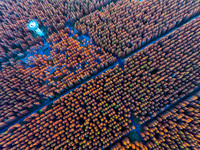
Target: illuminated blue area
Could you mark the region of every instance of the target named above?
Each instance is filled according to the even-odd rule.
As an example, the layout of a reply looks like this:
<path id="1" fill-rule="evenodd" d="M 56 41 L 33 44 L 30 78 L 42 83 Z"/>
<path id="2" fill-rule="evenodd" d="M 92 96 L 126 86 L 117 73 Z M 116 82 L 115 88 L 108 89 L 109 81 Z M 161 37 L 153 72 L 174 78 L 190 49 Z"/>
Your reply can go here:
<path id="1" fill-rule="evenodd" d="M 25 52 L 25 57 L 21 59 L 22 61 L 28 65 L 28 67 L 32 67 L 27 64 L 28 60 L 35 57 L 34 54 L 39 55 L 44 55 L 49 56 L 50 54 L 51 48 L 49 47 L 49 43 L 51 46 L 51 43 L 46 42 L 43 36 L 41 37 L 44 43 L 44 46 L 40 46 L 36 48 L 35 47 L 29 52 Z M 69 24 L 69 20 L 67 21 L 66 22 L 66 26 L 69 27 L 69 28 L 71 32 L 72 30 L 74 34 L 78 34 L 78 38 L 76 39 L 79 43 L 79 41 L 84 41 L 84 43 L 80 43 L 80 46 L 86 46 L 91 43 L 89 42 L 91 41 L 89 36 L 87 35 L 82 35 L 80 32 L 73 28 L 73 26 Z M 40 36 L 36 31 L 39 29 L 39 25 L 37 21 L 33 20 L 29 22 L 27 26 L 29 30 L 30 30 L 36 33 Z M 50 74 L 52 74 L 55 70 L 55 68 L 50 68 L 48 69 Z M 70 32 L 69 35 L 69 37 L 73 37 L 73 34 Z M 77 66 L 76 70 L 77 69 L 78 69 L 82 67 L 83 66 Z M 98 60 L 98 64 L 99 62 L 101 60 Z M 67 55 L 66 58 L 67 60 Z"/>
<path id="2" fill-rule="evenodd" d="M 35 20 L 31 20 L 28 24 L 28 29 L 34 31 L 37 29 L 38 29 L 39 25 L 37 21 Z"/>
<path id="3" fill-rule="evenodd" d="M 28 29 L 32 31 L 33 31 L 40 36 L 44 36 L 44 33 L 39 29 L 39 25 L 37 21 L 35 20 L 31 20 L 28 24 Z"/>
<path id="4" fill-rule="evenodd" d="M 25 54 L 26 56 L 22 59 L 21 60 L 25 63 L 27 63 L 29 59 L 29 57 L 32 57 L 30 56 L 35 57 L 34 54 L 41 55 L 45 54 L 47 56 L 51 55 L 50 54 L 51 48 L 49 47 L 49 43 L 45 43 L 45 44 L 46 45 L 35 48 L 31 49 L 31 51 L 30 52 L 26 52 Z"/>

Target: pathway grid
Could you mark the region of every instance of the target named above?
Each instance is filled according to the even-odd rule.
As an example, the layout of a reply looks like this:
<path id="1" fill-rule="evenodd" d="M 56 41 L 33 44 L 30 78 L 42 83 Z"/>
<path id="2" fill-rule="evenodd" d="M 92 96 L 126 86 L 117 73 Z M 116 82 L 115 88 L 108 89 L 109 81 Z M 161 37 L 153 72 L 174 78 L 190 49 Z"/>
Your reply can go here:
<path id="1" fill-rule="evenodd" d="M 155 116 L 151 116 L 151 118 L 140 125 L 136 124 L 134 120 L 134 117 L 131 113 L 131 120 L 134 127 L 135 125 L 135 129 L 130 131 L 130 132 L 118 139 L 116 142 L 123 138 L 124 137 L 131 132 L 134 131 L 137 133 L 142 143 L 146 145 L 145 141 L 143 139 L 140 134 L 140 132 L 141 126 L 152 120 L 158 116 L 160 114 L 168 110 L 178 103 L 184 100 L 194 94 L 198 91 L 200 90 L 200 84 L 198 87 L 188 94 L 186 95 L 182 98 L 181 98 L 176 102 L 172 104 L 168 105 Z M 200 15 L 198 15 L 190 19 L 184 23 L 180 26 L 176 27 L 167 33 L 166 33 L 155 40 L 154 40 L 148 44 L 142 47 L 135 52 L 130 55 L 126 56 L 126 57 L 121 59 L 114 55 L 112 56 L 116 57 L 119 65 L 122 69 L 123 71 L 124 69 L 124 61 L 129 57 L 142 50 L 152 44 L 154 44 L 162 38 L 163 38 L 169 35 L 176 30 L 180 28 L 184 25 L 195 19 L 200 16 Z M 124 85 L 123 82 L 122 80 L 122 85 Z M 125 103 L 122 100 L 123 104 Z M 114 144 L 110 144 L 109 146 L 112 145 Z M 123 73 L 124 75 L 124 72 Z"/>
<path id="2" fill-rule="evenodd" d="M 176 27 L 172 30 L 153 41 L 139 49 L 135 52 L 128 56 L 122 59 L 115 56 L 117 58 L 117 62 L 116 62 L 112 65 L 101 71 L 95 75 L 89 78 L 80 84 L 69 90 L 64 93 L 56 98 L 49 101 L 50 102 L 45 103 L 39 107 L 37 108 L 32 112 L 21 118 L 15 122 L 11 124 L 5 128 L 0 130 L 0 133 L 4 132 L 12 126 L 22 121 L 26 118 L 42 109 L 44 107 L 51 104 L 55 101 L 59 99 L 61 97 L 68 93 L 69 93 L 75 89 L 80 87 L 82 83 L 83 84 L 84 84 L 88 81 L 95 78 L 96 77 L 119 64 L 120 68 L 121 67 L 123 71 L 124 69 L 124 61 L 129 57 L 140 51 L 145 48 L 152 44 L 153 44 L 162 38 L 169 35 L 170 34 L 174 31 L 180 28 L 184 25 L 188 23 L 194 19 L 200 16 L 198 13 L 198 15 L 190 19 L 180 26 Z M 131 117 L 132 123 L 135 127 L 135 129 L 130 131 L 130 132 L 126 134 L 126 135 L 133 131 L 134 131 L 137 133 L 141 140 L 144 145 L 145 143 L 140 134 L 140 130 L 141 126 L 150 121 L 160 114 L 164 112 L 172 107 L 176 104 L 180 102 L 186 98 L 187 98 L 196 92 L 200 89 L 200 84 L 197 88 L 190 93 L 184 97 L 180 99 L 176 102 L 175 103 L 168 106 L 162 111 L 159 112 L 156 116 L 152 117 L 141 125 L 137 125 L 134 121 L 132 114 Z M 124 137 L 125 135 L 118 139 L 117 141 Z M 45 45 L 45 49 L 46 47 L 48 45 Z M 42 47 L 41 49 L 43 49 Z"/>

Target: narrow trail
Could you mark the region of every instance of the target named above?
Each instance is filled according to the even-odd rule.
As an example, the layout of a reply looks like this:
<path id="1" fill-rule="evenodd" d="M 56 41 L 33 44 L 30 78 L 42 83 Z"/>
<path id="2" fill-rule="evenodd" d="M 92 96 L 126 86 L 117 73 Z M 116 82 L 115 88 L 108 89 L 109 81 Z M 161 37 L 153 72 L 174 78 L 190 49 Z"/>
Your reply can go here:
<path id="1" fill-rule="evenodd" d="M 169 35 L 176 30 L 181 28 L 183 26 L 189 23 L 193 20 L 197 18 L 198 17 L 200 17 L 200 14 L 197 14 L 197 15 L 191 18 L 178 26 L 175 27 L 175 28 L 164 34 L 159 37 L 157 37 L 157 38 L 153 40 L 149 43 L 143 46 L 134 52 L 127 56 L 122 59 L 122 61 L 124 61 L 129 57 L 130 57 L 136 53 L 144 49 L 149 46 L 149 45 L 154 44 L 161 39 L 168 36 Z"/>
<path id="2" fill-rule="evenodd" d="M 148 122 L 152 120 L 162 113 L 168 110 L 178 103 L 185 99 L 189 97 L 200 89 L 200 85 L 190 93 L 185 96 L 174 103 L 166 106 L 164 109 L 165 110 L 160 111 L 156 116 L 152 117 L 148 120 L 142 124 L 140 125 L 135 123 L 134 118 L 134 117 L 131 113 L 131 120 L 134 127 L 135 125 L 135 130 L 132 130 L 136 132 L 140 139 L 143 144 L 146 145 L 146 143 L 141 136 L 140 133 L 141 126 Z M 184 25 L 191 22 L 191 21 L 200 16 L 200 15 L 197 15 L 188 20 L 184 23 L 176 27 L 170 31 L 164 34 L 158 38 L 152 41 L 139 49 L 135 52 L 129 55 L 122 59 L 117 57 L 118 56 L 112 55 L 117 58 L 118 63 L 122 69 L 123 71 L 123 76 L 124 74 L 124 61 L 126 61 L 126 59 L 130 57 L 136 53 L 144 49 L 150 45 L 155 43 L 161 39 L 169 35 L 176 30 L 181 28 Z M 122 84 L 124 87 L 124 84 L 122 80 Z M 131 130 L 128 134 L 131 132 L 132 132 Z M 123 100 L 122 102 L 124 103 Z M 123 135 L 122 137 L 124 137 Z"/>
<path id="3" fill-rule="evenodd" d="M 42 105 L 38 107 L 33 111 L 19 119 L 13 123 L 7 126 L 7 127 L 0 130 L 0 133 L 4 132 L 12 126 L 22 121 L 26 118 L 37 112 L 46 106 L 50 105 L 51 104 L 57 100 L 61 97 L 64 96 L 64 95 L 69 93 L 77 88 L 78 88 L 83 84 L 84 84 L 92 79 L 93 79 L 105 72 L 110 69 L 115 67 L 117 65 L 117 61 L 112 65 L 111 65 L 103 70 L 102 70 L 96 74 L 97 75 L 92 76 L 84 81 L 80 84 L 76 86 L 71 89 L 70 89 L 64 93 L 60 95 L 56 98 L 53 99 L 46 103 L 45 103 Z"/>
<path id="4" fill-rule="evenodd" d="M 132 113 L 131 116 L 132 123 L 135 127 L 135 130 L 141 141 L 144 145 L 146 145 L 145 141 L 143 139 L 140 134 L 140 126 L 135 123 Z"/>
<path id="5" fill-rule="evenodd" d="M 166 111 L 167 111 L 173 107 L 180 102 L 187 99 L 188 98 L 196 93 L 200 90 L 200 84 L 198 87 L 188 94 L 181 98 L 177 101 L 176 102 L 165 107 L 164 110 L 163 110 L 159 112 L 153 117 L 151 117 L 151 118 L 140 125 L 139 126 L 140 129 L 141 127 L 142 126 L 156 118 L 158 116 Z"/>

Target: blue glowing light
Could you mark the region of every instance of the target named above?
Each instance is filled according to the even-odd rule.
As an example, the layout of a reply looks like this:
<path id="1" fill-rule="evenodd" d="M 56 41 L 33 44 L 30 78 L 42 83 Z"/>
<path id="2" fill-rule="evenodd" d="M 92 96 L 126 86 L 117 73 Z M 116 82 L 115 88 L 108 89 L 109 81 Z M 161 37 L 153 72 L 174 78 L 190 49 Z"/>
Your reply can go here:
<path id="1" fill-rule="evenodd" d="M 39 25 L 37 21 L 35 20 L 33 20 L 29 22 L 27 26 L 29 30 L 32 30 L 33 31 L 40 36 L 44 36 L 44 35 L 43 31 L 39 29 Z"/>
<path id="2" fill-rule="evenodd" d="M 36 30 L 39 26 L 38 22 L 34 20 L 33 20 L 29 22 L 28 25 L 28 29 L 31 30 Z"/>

